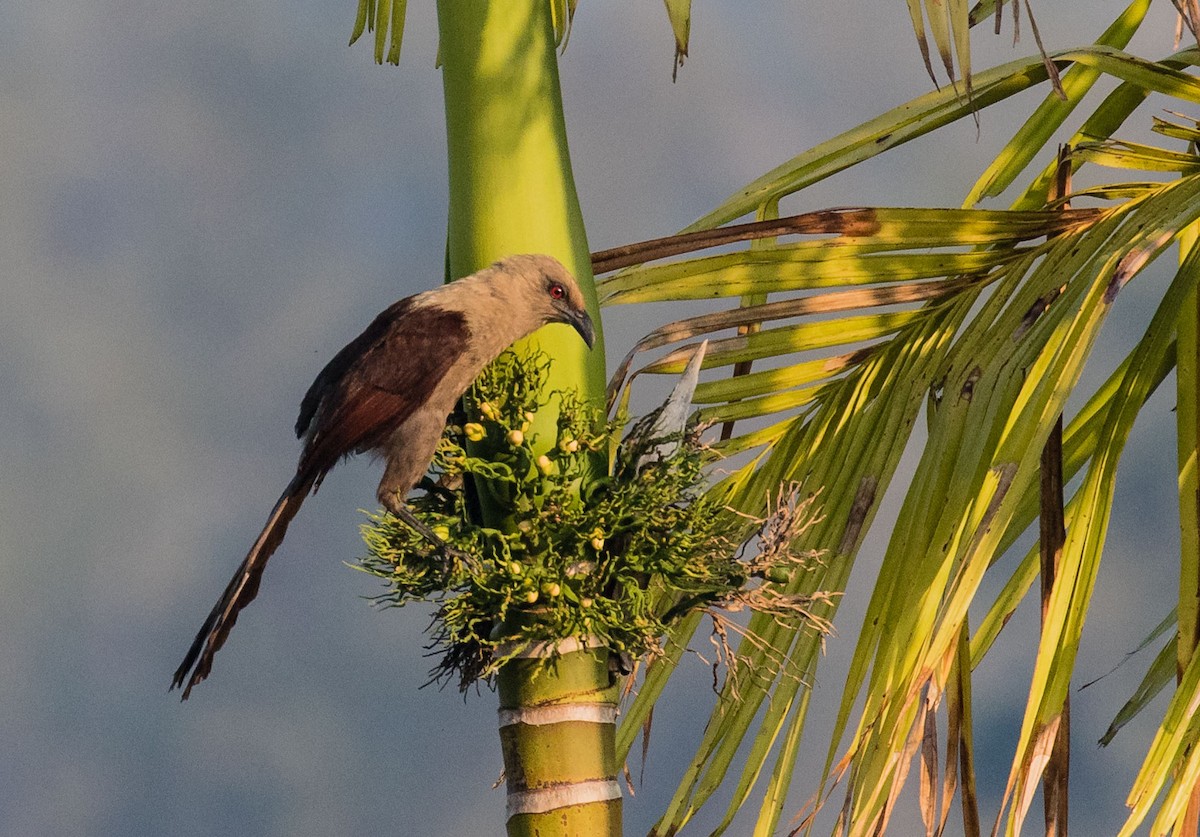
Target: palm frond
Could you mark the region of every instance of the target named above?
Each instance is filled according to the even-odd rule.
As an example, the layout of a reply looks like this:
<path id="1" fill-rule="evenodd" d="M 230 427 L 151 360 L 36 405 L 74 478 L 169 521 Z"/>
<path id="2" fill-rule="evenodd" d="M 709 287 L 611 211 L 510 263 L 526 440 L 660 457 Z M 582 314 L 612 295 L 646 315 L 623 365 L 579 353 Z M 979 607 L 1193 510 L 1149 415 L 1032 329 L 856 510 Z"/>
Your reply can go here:
<path id="1" fill-rule="evenodd" d="M 407 0 L 359 0 L 356 18 L 349 43 L 353 45 L 365 32 L 374 32 L 373 44 L 375 63 L 382 64 L 386 62 L 398 66 L 403 35 Z"/>
<path id="2" fill-rule="evenodd" d="M 1040 453 L 1076 385 L 1119 292 L 1200 219 L 1200 163 L 1194 153 L 1109 139 L 1151 89 L 1188 102 L 1200 102 L 1200 80 L 1180 70 L 1198 60 L 1195 48 L 1152 63 L 1119 51 L 1146 12 L 1138 0 L 1095 46 L 1051 56 L 1067 73 L 1068 105 L 1044 104 L 972 193 L 972 201 L 1007 186 L 1036 156 L 1013 151 L 1020 136 L 1043 144 L 1100 75 L 1121 82 L 1083 122 L 1068 163 L 1174 174 L 1174 181 L 1126 180 L 1080 191 L 1108 206 L 1065 210 L 1049 201 L 1044 170 L 1011 210 L 870 208 L 832 211 L 721 227 L 750 211 L 769 216 L 780 197 L 973 111 L 952 92 L 931 93 L 800 155 L 744 188 L 679 236 L 596 256 L 596 267 L 624 268 L 598 285 L 606 305 L 678 300 L 727 299 L 733 306 L 659 326 L 632 348 L 610 383 L 610 399 L 645 374 L 678 373 L 698 340 L 709 339 L 708 376 L 694 394 L 705 420 L 738 423 L 716 451 L 737 457 L 713 490 L 742 515 L 761 516 L 784 484 L 798 483 L 817 496 L 823 516 L 795 544 L 822 553 L 821 564 L 781 585 L 791 595 L 842 590 L 906 444 L 920 445 L 916 472 L 903 476 L 907 492 L 862 624 L 814 804 L 825 801 L 836 781 L 847 788 L 839 821 L 846 834 L 868 834 L 885 825 L 917 753 L 921 759 L 919 800 L 929 828 L 946 821 L 948 798 L 961 790 L 967 832 L 977 832 L 970 678 L 1039 571 L 1036 549 L 1017 567 L 993 602 L 978 601 L 981 579 L 1038 516 L 1037 487 Z M 1078 483 L 1065 509 L 1068 536 L 1053 585 L 1004 803 L 1006 832 L 1019 829 L 1055 737 L 1105 540 L 1116 470 L 1135 417 L 1176 361 L 1175 320 L 1200 278 L 1200 259 L 1190 255 L 1163 293 L 1153 322 L 1135 349 L 1068 424 L 1064 436 L 1064 480 Z M 755 833 L 772 834 L 782 816 L 823 640 L 808 623 L 755 615 L 694 757 L 654 834 L 677 832 L 729 780 L 732 796 L 716 830 L 725 830 L 759 784 L 765 786 Z M 1163 798 L 1155 825 L 1173 822 L 1199 763 L 1192 746 L 1200 731 L 1171 727 L 1200 688 L 1200 664 L 1193 657 L 1131 799 L 1131 829 Z M 1049 78 L 1038 58 L 976 74 L 973 107 L 984 107 Z M 643 723 L 687 640 L 677 635 L 672 654 L 655 662 L 627 717 Z M 1160 120 L 1159 134 L 1194 142 L 1193 127 Z M 939 762 L 936 717 L 944 705 L 950 739 Z M 750 240 L 752 246 L 713 255 L 689 255 L 700 249 Z M 987 613 L 973 637 L 966 622 L 971 606 Z M 834 619 L 835 597 L 816 605 L 820 619 Z M 626 756 L 637 734 L 623 728 L 619 755 Z"/>

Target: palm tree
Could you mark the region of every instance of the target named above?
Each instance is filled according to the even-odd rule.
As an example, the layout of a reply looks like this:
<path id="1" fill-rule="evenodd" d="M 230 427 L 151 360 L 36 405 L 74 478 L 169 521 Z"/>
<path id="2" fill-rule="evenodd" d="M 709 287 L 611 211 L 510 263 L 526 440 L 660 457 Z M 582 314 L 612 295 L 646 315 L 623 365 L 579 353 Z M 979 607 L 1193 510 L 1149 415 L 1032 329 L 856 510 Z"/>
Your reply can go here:
<path id="1" fill-rule="evenodd" d="M 832 817 L 840 834 L 883 831 L 916 761 L 922 815 L 929 833 L 941 833 L 958 795 L 965 834 L 981 833 L 976 791 L 972 680 L 1013 610 L 1040 578 L 1042 625 L 1028 698 L 997 824 L 1018 833 L 1041 784 L 1048 832 L 1065 833 L 1070 685 L 1106 536 L 1118 463 L 1133 422 L 1156 387 L 1176 372 L 1181 546 L 1177 603 L 1157 634 L 1166 638 L 1141 687 L 1116 717 L 1112 733 L 1172 682 L 1176 686 L 1130 794 L 1126 834 L 1152 818 L 1152 833 L 1196 833 L 1200 724 L 1193 716 L 1200 693 L 1200 523 L 1197 519 L 1199 249 L 1192 246 L 1200 213 L 1200 122 L 1174 114 L 1152 120 L 1164 148 L 1116 138 L 1152 91 L 1187 106 L 1200 102 L 1200 81 L 1185 71 L 1200 59 L 1194 46 L 1153 62 L 1122 51 L 1146 16 L 1150 0 L 1133 0 L 1094 44 L 972 72 L 967 29 L 1002 6 L 909 2 L 923 52 L 927 30 L 947 71 L 965 76 L 796 156 L 741 189 L 677 236 L 593 255 L 595 286 L 565 143 L 555 58 L 575 8 L 574 0 L 440 0 L 439 5 L 451 183 L 448 273 L 460 276 L 507 252 L 538 250 L 562 257 L 605 306 L 719 298 L 725 309 L 662 326 L 631 348 L 609 386 L 611 401 L 639 374 L 678 375 L 705 337 L 707 377 L 693 392 L 699 419 L 722 427 L 712 448 L 729 472 L 707 490 L 733 520 L 763 520 L 777 507 L 783 487 L 798 485 L 820 509 L 817 520 L 796 530 L 792 549 L 820 559 L 772 581 L 781 593 L 809 603 L 806 613 L 756 612 L 750 617 L 696 754 L 654 833 L 674 834 L 724 787 L 729 799 L 717 833 L 758 794 L 755 834 L 775 834 L 785 810 L 824 636 L 884 492 L 899 486 L 904 498 L 863 623 L 805 829 L 838 784 L 845 792 Z M 608 707 L 616 700 L 607 654 L 584 643 L 562 648 L 553 667 L 513 658 L 498 674 L 502 706 L 515 718 L 502 732 L 510 790 L 509 834 L 617 834 L 621 825 L 615 779 L 704 614 L 683 609 L 615 729 Z M 1047 93 L 958 208 L 859 208 L 780 218 L 780 201 L 838 172 L 1035 87 Z M 1077 392 L 1081 374 L 1121 289 L 1179 243 L 1179 263 L 1141 340 L 1094 393 Z M 550 334 L 537 347 L 555 357 L 547 388 L 573 390 L 593 404 L 606 395 L 600 356 Z M 355 38 L 373 27 L 376 61 L 398 58 L 404 0 L 362 0 Z M 689 3 L 667 0 L 679 61 L 686 55 Z M 1106 76 L 1119 84 L 1082 120 L 1074 114 L 1085 95 Z M 1001 561 L 1037 520 L 1039 542 L 1014 564 Z M 527 709 L 586 704 L 542 725 Z M 540 439 L 553 443 L 556 414 L 548 409 L 534 421 Z M 541 789 L 586 788 L 543 811 Z M 983 595 L 985 574 L 1007 574 L 998 595 Z M 1006 209 L 979 207 L 1010 190 L 1018 195 Z M 920 453 L 912 472 L 897 467 L 907 445 Z M 1060 150 L 1050 138 L 1077 125 Z M 1179 2 L 1183 19 L 1195 23 L 1194 6 Z"/>

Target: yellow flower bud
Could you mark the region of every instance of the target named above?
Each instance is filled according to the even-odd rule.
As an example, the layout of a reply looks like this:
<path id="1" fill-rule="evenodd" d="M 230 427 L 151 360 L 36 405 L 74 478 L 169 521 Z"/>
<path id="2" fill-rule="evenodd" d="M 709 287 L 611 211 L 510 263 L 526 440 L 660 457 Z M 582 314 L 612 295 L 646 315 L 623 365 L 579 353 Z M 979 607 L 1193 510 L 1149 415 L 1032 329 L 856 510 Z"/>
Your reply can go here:
<path id="1" fill-rule="evenodd" d="M 542 590 L 548 597 L 553 598 L 561 594 L 561 588 L 559 584 L 555 582 L 550 582 L 542 586 Z"/>
<path id="2" fill-rule="evenodd" d="M 508 439 L 511 444 L 515 446 L 519 446 L 523 444 L 524 440 L 524 433 L 520 430 L 511 430 L 508 435 Z"/>
<path id="3" fill-rule="evenodd" d="M 563 441 L 560 446 L 566 453 L 576 453 L 579 448 L 579 444 L 578 440 L 572 438 Z"/>
<path id="4" fill-rule="evenodd" d="M 529 590 L 524 596 L 525 601 L 530 604 L 536 603 L 539 597 L 539 594 L 537 590 Z"/>
<path id="5" fill-rule="evenodd" d="M 485 428 L 481 424 L 472 422 L 465 425 L 464 430 L 465 434 L 470 441 L 475 442 L 482 440 L 486 434 Z"/>
<path id="6" fill-rule="evenodd" d="M 486 418 L 490 420 L 496 420 L 497 414 L 495 407 L 490 402 L 484 401 L 479 406 L 480 413 Z"/>
<path id="7" fill-rule="evenodd" d="M 536 461 L 537 468 L 545 476 L 549 476 L 554 470 L 554 464 L 547 455 L 540 455 Z"/>

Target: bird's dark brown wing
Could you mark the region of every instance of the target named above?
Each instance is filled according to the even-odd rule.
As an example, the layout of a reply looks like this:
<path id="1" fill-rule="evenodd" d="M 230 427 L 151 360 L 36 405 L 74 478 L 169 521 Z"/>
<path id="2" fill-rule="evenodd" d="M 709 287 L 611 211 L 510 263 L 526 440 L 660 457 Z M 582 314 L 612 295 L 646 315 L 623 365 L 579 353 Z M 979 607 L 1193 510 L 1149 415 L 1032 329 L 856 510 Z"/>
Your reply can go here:
<path id="1" fill-rule="evenodd" d="M 364 356 L 386 340 L 397 322 L 402 322 L 412 310 L 412 297 L 397 301 L 379 314 L 360 335 L 345 346 L 330 360 L 313 381 L 302 400 L 299 414 L 295 427 L 296 437 L 301 438 L 308 432 L 322 401 Z"/>
<path id="2" fill-rule="evenodd" d="M 408 418 L 427 399 L 467 344 L 469 333 L 464 314 L 431 306 L 413 307 L 410 300 L 403 300 L 385 311 L 358 337 L 334 357 L 317 378 L 303 400 L 297 430 L 309 435 L 299 468 L 301 473 L 317 475 L 317 481 L 344 456 L 381 446 L 394 429 Z"/>

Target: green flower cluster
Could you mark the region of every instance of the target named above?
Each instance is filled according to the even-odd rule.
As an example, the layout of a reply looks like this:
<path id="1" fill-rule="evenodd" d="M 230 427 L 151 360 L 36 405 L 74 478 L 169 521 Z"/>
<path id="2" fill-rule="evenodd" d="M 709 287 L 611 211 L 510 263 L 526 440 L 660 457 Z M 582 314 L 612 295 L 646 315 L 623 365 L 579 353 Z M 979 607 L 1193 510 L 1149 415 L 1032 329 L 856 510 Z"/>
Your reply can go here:
<path id="1" fill-rule="evenodd" d="M 695 435 L 677 433 L 673 439 L 648 439 L 645 420 L 621 443 L 618 424 L 606 424 L 574 397 L 555 393 L 559 408 L 555 443 L 544 445 L 529 429 L 536 413 L 549 403 L 540 395 L 548 360 L 506 354 L 483 374 L 467 397 L 467 415 L 447 429 L 422 492 L 410 500 L 415 513 L 446 543 L 442 550 L 432 546 L 404 523 L 388 515 L 373 516 L 363 532 L 369 550 L 360 567 L 386 580 L 390 589 L 375 601 L 396 607 L 412 601 L 437 601 L 432 650 L 441 657 L 433 678 L 459 677 L 462 686 L 493 674 L 507 657 L 529 643 L 579 637 L 634 656 L 653 650 L 671 625 L 693 610 L 730 596 L 747 582 L 751 566 L 737 557 L 746 522 L 703 495 L 702 449 Z M 502 524 L 495 528 L 479 523 L 482 502 L 501 512 Z"/>

